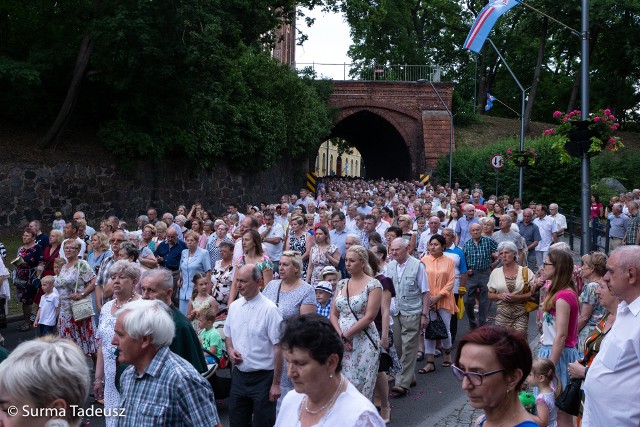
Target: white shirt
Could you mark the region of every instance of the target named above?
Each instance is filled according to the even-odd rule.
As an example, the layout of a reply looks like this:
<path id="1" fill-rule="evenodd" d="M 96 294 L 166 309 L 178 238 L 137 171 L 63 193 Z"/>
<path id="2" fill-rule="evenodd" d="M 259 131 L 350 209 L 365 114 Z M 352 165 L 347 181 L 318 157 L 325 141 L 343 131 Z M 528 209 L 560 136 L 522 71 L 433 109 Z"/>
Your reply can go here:
<path id="1" fill-rule="evenodd" d="M 355 215 L 353 219 L 352 219 L 348 216 L 346 216 L 346 228 L 350 230 L 355 230 L 357 229 L 356 224 L 356 219 Z"/>
<path id="2" fill-rule="evenodd" d="M 589 368 L 584 385 L 586 395 L 582 426 L 622 426 L 637 427 L 640 423 L 640 400 L 639 396 L 640 384 L 640 296 L 628 305 L 623 300 L 619 304 L 615 323 L 602 342 L 600 350 Z"/>
<path id="3" fill-rule="evenodd" d="M 265 236 L 265 238 L 280 238 L 280 240 L 277 244 L 265 242 L 263 244 L 266 249 L 266 253 L 269 257 L 271 261 L 279 261 L 283 251 L 283 245 L 284 231 L 283 227 L 279 224 L 274 222 L 274 224 L 269 231 Z M 267 225 L 262 225 L 258 230 L 261 235 L 267 228 Z"/>
<path id="4" fill-rule="evenodd" d="M 540 251 L 544 252 L 548 251 L 550 246 L 553 242 L 553 233 L 557 233 L 558 229 L 557 223 L 550 216 L 546 216 L 541 219 L 538 217 L 533 220 L 533 222 L 539 229 L 541 240 L 535 248 L 535 251 Z"/>
<path id="5" fill-rule="evenodd" d="M 327 426 L 382 427 L 386 427 L 384 422 L 371 402 L 365 397 L 347 379 L 347 389 L 339 395 L 333 407 L 327 412 L 326 417 L 319 425 Z M 284 398 L 275 425 L 277 427 L 298 427 L 301 425 L 298 413 L 302 401 L 306 395 L 297 392 L 292 389 Z"/>
<path id="6" fill-rule="evenodd" d="M 553 218 L 557 225 L 559 235 L 560 234 L 564 233 L 567 229 L 567 224 L 566 217 L 562 214 L 558 213 L 555 215 L 551 215 L 551 218 Z"/>
<path id="7" fill-rule="evenodd" d="M 379 234 L 384 238 L 385 233 L 387 229 L 391 226 L 387 221 L 381 220 L 380 220 L 378 224 L 379 225 L 376 225 L 375 231 Z"/>
<path id="8" fill-rule="evenodd" d="M 279 344 L 282 319 L 275 304 L 260 292 L 248 302 L 243 297 L 237 300 L 230 305 L 224 328 L 225 337 L 231 338 L 234 347 L 242 356 L 243 362 L 237 365 L 238 369 L 244 372 L 250 372 L 260 370 L 274 370 L 275 345 Z"/>
<path id="9" fill-rule="evenodd" d="M 423 232 L 422 232 L 419 238 L 419 242 L 418 246 L 417 251 L 420 256 L 422 256 L 426 253 L 429 241 L 429 239 L 435 234 L 431 232 L 429 228 L 428 228 Z M 438 230 L 436 234 L 441 234 L 441 230 Z"/>
<path id="10" fill-rule="evenodd" d="M 56 288 L 54 287 L 51 293 L 42 295 L 39 305 L 39 309 L 40 315 L 38 323 L 44 325 L 49 326 L 53 326 L 57 325 L 57 315 L 56 310 L 60 303 L 59 294 Z"/>

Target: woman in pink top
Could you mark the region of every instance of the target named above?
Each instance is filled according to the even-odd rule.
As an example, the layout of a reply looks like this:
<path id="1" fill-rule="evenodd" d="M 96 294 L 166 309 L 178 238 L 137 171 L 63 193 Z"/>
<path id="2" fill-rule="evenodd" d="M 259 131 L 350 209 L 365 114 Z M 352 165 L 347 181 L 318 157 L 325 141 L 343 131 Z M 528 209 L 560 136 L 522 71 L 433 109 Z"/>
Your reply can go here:
<path id="1" fill-rule="evenodd" d="M 542 330 L 542 345 L 538 354 L 538 358 L 549 358 L 556 366 L 556 372 L 564 388 L 569 383 L 568 364 L 579 357 L 576 345 L 578 338 L 578 322 L 579 308 L 577 295 L 572 281 L 573 269 L 573 258 L 567 251 L 552 249 L 545 258 L 542 271 L 545 279 L 552 281 L 541 308 L 543 313 Z M 572 416 L 558 410 L 557 426 L 573 426 Z"/>
<path id="2" fill-rule="evenodd" d="M 457 306 L 454 299 L 453 290 L 455 275 L 455 265 L 452 259 L 443 255 L 446 244 L 445 238 L 440 235 L 432 235 L 428 244 L 428 254 L 423 257 L 421 261 L 425 264 L 429 287 L 431 304 L 429 310 L 430 321 L 436 320 L 439 313 L 447 329 L 448 338 L 441 343 L 444 349 L 444 359 L 442 367 L 451 367 L 451 335 L 449 330 L 451 317 L 457 312 Z M 425 344 L 426 364 L 424 368 L 418 370 L 418 373 L 423 374 L 435 371 L 435 353 L 436 341 L 426 339 Z"/>

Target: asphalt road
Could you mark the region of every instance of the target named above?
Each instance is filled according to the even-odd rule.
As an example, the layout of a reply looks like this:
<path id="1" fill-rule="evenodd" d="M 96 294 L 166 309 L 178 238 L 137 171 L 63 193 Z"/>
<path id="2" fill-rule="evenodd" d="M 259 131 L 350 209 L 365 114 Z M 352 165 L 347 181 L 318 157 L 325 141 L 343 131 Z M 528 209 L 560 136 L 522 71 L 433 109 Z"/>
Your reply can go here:
<path id="1" fill-rule="evenodd" d="M 451 368 L 441 368 L 442 357 L 437 357 L 436 362 L 436 371 L 428 374 L 420 375 L 416 373 L 417 386 L 411 388 L 407 397 L 391 399 L 392 408 L 390 425 L 409 427 L 421 427 L 432 426 L 447 416 L 467 400 L 460 387 L 460 383 L 451 375 Z M 23 332 L 18 331 L 19 323 L 10 323 L 8 328 L 0 330 L 5 339 L 5 345 L 9 350 L 13 349 L 21 342 L 35 338 L 35 331 Z M 218 408 L 224 427 L 229 426 L 226 402 L 219 402 Z M 102 418 L 94 417 L 85 419 L 85 426 L 101 427 L 105 425 Z M 468 322 L 466 316 L 458 324 L 458 338 L 468 332 Z M 529 341 L 533 340 L 538 335 L 533 315 L 529 323 Z M 103 408 L 99 405 L 93 404 L 91 399 L 87 403 L 87 407 Z M 426 362 L 417 362 L 416 370 L 423 367 Z M 93 367 L 91 359 L 87 358 L 88 365 Z"/>

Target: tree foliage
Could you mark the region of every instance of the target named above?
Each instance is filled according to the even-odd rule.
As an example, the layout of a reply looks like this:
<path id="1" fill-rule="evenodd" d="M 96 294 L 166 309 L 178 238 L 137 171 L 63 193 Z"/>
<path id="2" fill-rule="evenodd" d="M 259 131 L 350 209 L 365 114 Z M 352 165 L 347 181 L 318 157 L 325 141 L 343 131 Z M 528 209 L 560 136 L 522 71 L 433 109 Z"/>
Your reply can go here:
<path id="1" fill-rule="evenodd" d="M 11 36 L 0 43 L 0 88 L 12 86 L 17 88 L 8 95 L 21 101 L 22 114 L 10 114 L 9 109 L 0 109 L 0 118 L 18 121 L 30 116 L 40 117 L 39 124 L 49 123 L 56 114 L 70 80 L 78 47 L 84 31 L 89 30 L 94 47 L 77 105 L 75 117 L 98 127 L 99 134 L 111 151 L 121 159 L 186 157 L 204 168 L 224 159 L 230 166 L 245 170 L 269 167 L 284 155 L 303 159 L 329 131 L 331 123 L 326 103 L 330 92 L 326 83 L 302 77 L 270 57 L 269 50 L 274 42 L 274 29 L 290 18 L 294 3 L 288 0 L 189 0 L 173 2 L 75 0 L 76 11 L 67 11 L 68 3 L 42 1 L 45 7 L 25 2 L 11 1 L 1 8 L 0 28 Z M 48 29 L 41 34 L 27 31 L 27 27 Z"/>

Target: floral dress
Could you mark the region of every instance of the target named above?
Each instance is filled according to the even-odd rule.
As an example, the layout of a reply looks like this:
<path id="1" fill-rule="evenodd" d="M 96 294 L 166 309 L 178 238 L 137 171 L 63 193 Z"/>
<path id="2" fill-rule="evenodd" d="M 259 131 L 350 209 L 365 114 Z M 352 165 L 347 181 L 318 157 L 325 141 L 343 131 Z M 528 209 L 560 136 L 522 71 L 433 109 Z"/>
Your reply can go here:
<path id="1" fill-rule="evenodd" d="M 42 249 L 37 243 L 33 247 L 29 248 L 21 247 L 18 252 L 18 255 L 25 261 L 16 268 L 16 280 L 13 281 L 17 288 L 17 298 L 20 303 L 26 305 L 31 305 L 38 290 L 38 287 L 33 286 L 33 280 L 36 276 L 36 270 L 42 253 Z"/>
<path id="2" fill-rule="evenodd" d="M 599 286 L 597 282 L 590 282 L 584 286 L 583 290 L 579 298 L 580 305 L 585 304 L 590 304 L 593 308 L 591 316 L 584 328 L 579 332 L 578 341 L 578 350 L 582 358 L 585 346 L 585 342 L 595 328 L 604 316 L 606 309 L 600 305 L 596 291 Z"/>
<path id="3" fill-rule="evenodd" d="M 82 293 L 86 286 L 96 275 L 87 262 L 83 260 L 77 260 L 74 266 L 69 268 L 65 265 L 61 270 L 60 274 L 55 278 L 55 286 L 60 296 L 60 313 L 58 323 L 58 336 L 64 338 L 72 340 L 83 350 L 86 355 L 96 354 L 97 348 L 95 333 L 96 328 L 93 316 L 81 321 L 74 321 L 72 313 L 71 306 L 73 302 L 70 295 L 76 292 L 76 282 L 77 284 L 77 292 Z"/>
<path id="4" fill-rule="evenodd" d="M 261 262 L 254 263 L 261 273 L 262 272 L 271 270 L 272 271 L 275 269 L 273 264 L 267 255 L 263 255 Z M 236 269 L 238 269 L 246 264 L 245 257 L 244 255 L 237 259 L 236 265 Z M 260 290 L 264 289 L 265 285 L 266 285 L 260 277 Z"/>
<path id="5" fill-rule="evenodd" d="M 114 331 L 116 319 L 112 314 L 112 308 L 116 300 L 111 300 L 104 305 L 100 313 L 100 320 L 96 336 L 100 341 L 101 348 L 103 356 L 104 372 L 104 405 L 105 409 L 120 407 L 120 395 L 115 384 L 117 367 L 115 353 L 116 347 L 111 344 L 115 331 Z M 107 427 L 116 426 L 118 419 L 117 417 L 105 417 Z"/>
<path id="6" fill-rule="evenodd" d="M 222 266 L 222 260 L 217 260 L 212 270 L 211 277 L 213 287 L 212 292 L 214 299 L 218 302 L 220 309 L 226 308 L 228 304 L 228 299 L 232 282 L 233 264 L 231 263 L 225 267 Z"/>
<path id="7" fill-rule="evenodd" d="M 306 237 L 307 233 L 303 233 L 300 237 L 296 237 L 295 232 L 291 231 L 289 237 L 289 250 L 296 251 L 303 255 L 306 253 Z M 309 259 L 303 261 L 302 273 L 303 277 L 308 268 Z"/>
<path id="8" fill-rule="evenodd" d="M 311 261 L 314 267 L 309 281 L 310 284 L 315 287 L 320 280 L 320 275 L 325 266 L 331 265 L 326 255 L 328 253 L 330 254 L 335 252 L 337 249 L 336 245 L 331 244 L 327 247 L 326 252 L 321 251 L 318 245 L 313 246 L 310 253 Z"/>
<path id="9" fill-rule="evenodd" d="M 358 390 L 368 399 L 372 401 L 379 363 L 379 356 L 380 338 L 373 321 L 367 328 L 352 337 L 353 351 L 344 351 L 343 364 L 343 373 Z M 365 315 L 369 293 L 375 289 L 382 289 L 380 282 L 376 279 L 372 278 L 359 294 L 350 294 L 349 301 L 341 291 L 348 284 L 348 279 L 341 280 L 337 286 L 335 304 L 339 314 L 339 326 L 342 331 L 346 331 Z M 375 341 L 375 347 L 371 340 Z"/>

